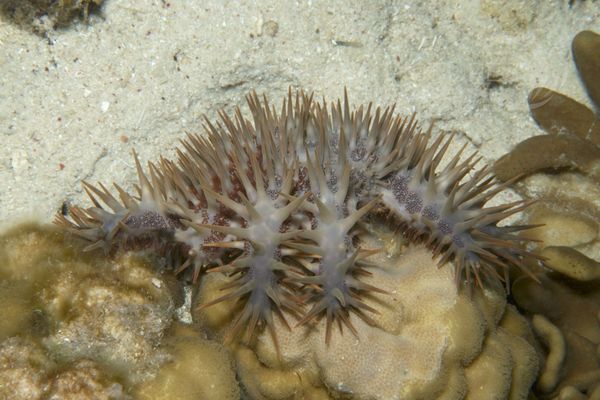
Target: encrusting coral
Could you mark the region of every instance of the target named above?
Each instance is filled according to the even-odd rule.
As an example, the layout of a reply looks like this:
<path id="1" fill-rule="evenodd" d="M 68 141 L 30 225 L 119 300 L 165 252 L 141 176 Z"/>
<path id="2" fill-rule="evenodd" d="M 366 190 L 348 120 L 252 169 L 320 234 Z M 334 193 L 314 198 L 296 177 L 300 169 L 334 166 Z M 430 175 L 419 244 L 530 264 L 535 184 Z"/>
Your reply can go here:
<path id="1" fill-rule="evenodd" d="M 536 386 L 536 394 L 543 399 L 600 399 L 600 262 L 600 243 L 598 236 L 600 225 L 600 179 L 600 119 L 597 114 L 600 104 L 600 35 L 587 30 L 576 35 L 572 43 L 573 56 L 581 78 L 595 107 L 595 111 L 564 95 L 545 88 L 535 88 L 528 98 L 533 119 L 549 134 L 527 139 L 516 146 L 514 150 L 496 162 L 494 169 L 498 177 L 507 180 L 521 174 L 521 180 L 514 186 L 525 198 L 536 200 L 536 204 L 526 211 L 525 218 L 527 224 L 544 224 L 544 227 L 531 232 L 530 237 L 539 240 L 540 254 L 546 258 L 545 264 L 552 272 L 531 266 L 539 282 L 525 276 L 515 279 L 512 290 L 514 300 L 532 321 L 535 331 L 544 345 L 538 351 L 545 361 Z"/>
<path id="2" fill-rule="evenodd" d="M 325 343 L 330 343 L 334 326 L 358 334 L 351 314 L 372 325 L 378 311 L 368 298 L 383 290 L 366 282 L 374 263 L 367 260 L 377 249 L 365 247 L 358 238 L 368 215 L 385 215 L 398 234 L 426 244 L 442 266 L 453 260 L 456 288 L 494 287 L 502 280 L 508 285 L 510 267 L 525 268 L 525 262 L 538 259 L 525 248 L 527 241 L 517 233 L 531 226 L 504 226 L 497 223 L 528 206 L 524 201 L 485 208 L 486 203 L 507 186 L 498 184 L 487 166 L 473 171 L 478 159 L 475 154 L 461 159 L 462 150 L 443 162 L 453 136 L 432 138 L 432 129 L 421 131 L 413 117 L 403 118 L 394 114 L 394 108 L 376 109 L 370 104 L 351 111 L 347 97 L 329 106 L 313 101 L 313 95 L 290 91 L 279 111 L 253 93 L 246 98 L 253 118 L 247 120 L 237 108 L 233 118 L 222 112 L 220 123 L 205 122 L 206 136 L 189 134 L 178 151 L 178 163 L 162 158 L 145 172 L 134 154 L 139 180 L 137 198 L 115 185 L 120 201 L 103 186 L 84 185 L 94 205 L 90 208 L 70 207 L 66 216 L 59 213 L 55 222 L 92 243 L 87 248 L 111 251 L 117 248 L 149 249 L 168 257 L 178 272 L 185 272 L 194 283 L 204 270 L 226 273 L 225 293 L 201 306 L 206 307 L 234 298 L 240 304 L 226 338 L 228 342 L 245 330 L 246 341 L 265 327 L 276 344 L 275 315 L 285 327 L 292 317 L 298 326 L 314 326 L 316 321 L 325 320 Z"/>

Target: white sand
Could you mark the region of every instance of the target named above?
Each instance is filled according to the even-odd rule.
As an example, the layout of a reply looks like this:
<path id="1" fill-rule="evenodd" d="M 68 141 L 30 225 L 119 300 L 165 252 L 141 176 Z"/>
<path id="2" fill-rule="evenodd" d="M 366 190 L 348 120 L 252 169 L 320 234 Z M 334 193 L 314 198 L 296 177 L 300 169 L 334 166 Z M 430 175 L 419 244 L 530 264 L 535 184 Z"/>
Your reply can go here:
<path id="1" fill-rule="evenodd" d="M 543 84 L 584 102 L 588 101 L 577 76 L 570 52 L 571 38 L 582 29 L 600 30 L 600 1 L 577 1 L 571 8 L 566 1 L 352 1 L 342 0 L 225 2 L 217 0 L 106 0 L 100 17 L 92 16 L 89 27 L 79 23 L 65 30 L 51 33 L 48 41 L 0 18 L 0 221 L 6 223 L 31 216 L 48 222 L 64 200 L 83 203 L 81 180 L 118 182 L 128 187 L 136 180 L 130 152 L 135 147 L 143 160 L 156 159 L 159 154 L 170 156 L 185 131 L 199 131 L 203 113 L 213 120 L 218 110 L 244 104 L 244 94 L 253 89 L 267 93 L 277 104 L 290 86 L 310 89 L 330 99 L 341 95 L 346 85 L 354 104 L 371 101 L 383 105 L 396 102 L 399 113 L 417 113 L 426 124 L 434 117 L 441 129 L 459 131 L 457 144 L 469 140 L 490 163 L 524 138 L 542 133 L 530 118 L 526 100 L 529 90 Z M 270 37 L 264 24 L 271 20 L 278 24 L 278 33 Z M 488 76 L 500 77 L 500 85 L 490 90 L 485 84 Z"/>

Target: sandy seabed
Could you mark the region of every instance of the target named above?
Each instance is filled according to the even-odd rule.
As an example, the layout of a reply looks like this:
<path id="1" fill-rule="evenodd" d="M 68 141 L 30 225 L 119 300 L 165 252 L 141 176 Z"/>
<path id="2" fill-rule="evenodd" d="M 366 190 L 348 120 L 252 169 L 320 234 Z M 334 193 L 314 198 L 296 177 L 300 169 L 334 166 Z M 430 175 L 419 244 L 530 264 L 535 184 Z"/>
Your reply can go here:
<path id="1" fill-rule="evenodd" d="M 266 94 L 277 104 L 290 88 L 303 88 L 331 100 L 342 95 L 346 86 L 352 103 L 397 104 L 398 113 L 416 113 L 424 125 L 435 119 L 438 129 L 457 132 L 456 148 L 467 141 L 490 163 L 525 138 L 542 133 L 528 115 L 527 94 L 535 86 L 548 86 L 586 103 L 587 98 L 579 84 L 569 47 L 574 34 L 583 29 L 600 30 L 600 4 L 592 1 L 575 2 L 469 1 L 369 1 L 226 1 L 106 0 L 100 10 L 90 16 L 88 25 L 76 21 L 64 28 L 35 35 L 28 25 L 19 25 L 5 13 L 0 20 L 0 221 L 7 225 L 24 218 L 48 221 L 64 201 L 82 203 L 84 196 L 80 181 L 118 182 L 129 189 L 136 178 L 130 151 L 135 148 L 142 160 L 155 160 L 161 154 L 171 157 L 184 132 L 200 132 L 203 115 L 215 120 L 218 110 L 244 105 L 244 95 L 252 90 Z"/>

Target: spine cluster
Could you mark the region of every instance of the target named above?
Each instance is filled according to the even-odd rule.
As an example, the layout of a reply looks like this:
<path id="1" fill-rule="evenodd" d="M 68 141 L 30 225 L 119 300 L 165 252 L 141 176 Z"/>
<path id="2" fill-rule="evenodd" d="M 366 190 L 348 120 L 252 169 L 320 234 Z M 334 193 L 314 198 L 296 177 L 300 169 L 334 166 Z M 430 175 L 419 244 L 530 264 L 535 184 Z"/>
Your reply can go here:
<path id="1" fill-rule="evenodd" d="M 247 337 L 263 326 L 274 336 L 273 314 L 288 324 L 285 315 L 295 315 L 299 325 L 326 320 L 326 342 L 330 340 L 333 322 L 356 333 L 351 321 L 351 313 L 372 324 L 369 314 L 377 311 L 365 303 L 365 293 L 381 291 L 360 280 L 373 266 L 367 259 L 373 250 L 362 248 L 358 236 L 361 221 L 373 212 L 388 215 L 400 234 L 427 243 L 440 258 L 440 264 L 453 261 L 457 287 L 479 285 L 489 281 L 507 280 L 510 266 L 524 267 L 523 259 L 530 256 L 516 233 L 527 226 L 497 226 L 500 221 L 523 208 L 523 202 L 485 208 L 485 204 L 506 186 L 497 184 L 487 168 L 475 169 L 475 155 L 461 159 L 462 150 L 443 165 L 452 137 L 431 140 L 431 131 L 421 131 L 414 118 L 395 116 L 393 107 L 374 109 L 371 104 L 351 111 L 347 97 L 330 105 L 313 101 L 312 95 L 290 92 L 279 111 L 253 92 L 247 98 L 252 118 L 245 118 L 238 108 L 232 117 L 222 112 L 218 123 L 204 122 L 204 135 L 188 135 L 177 153 L 177 163 L 163 158 L 156 163 L 149 163 L 146 173 L 134 152 L 139 181 L 136 197 L 115 185 L 119 200 L 102 185 L 83 184 L 94 205 L 88 208 L 71 207 L 67 216 L 58 215 L 56 222 L 91 242 L 87 249 L 103 248 L 108 251 L 117 247 L 152 249 L 174 261 L 177 271 L 196 281 L 203 271 L 220 271 L 230 277 L 223 296 L 204 306 L 235 298 L 243 304 L 229 333 L 230 339 L 245 329 Z"/>

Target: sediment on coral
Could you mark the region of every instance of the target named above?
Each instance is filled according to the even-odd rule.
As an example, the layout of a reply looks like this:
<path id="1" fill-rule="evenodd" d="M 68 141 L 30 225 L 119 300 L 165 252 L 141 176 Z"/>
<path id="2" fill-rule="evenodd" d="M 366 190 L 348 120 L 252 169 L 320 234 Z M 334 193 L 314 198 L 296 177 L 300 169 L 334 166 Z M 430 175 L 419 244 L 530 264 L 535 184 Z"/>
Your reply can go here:
<path id="1" fill-rule="evenodd" d="M 189 393 L 207 394 L 201 398 L 238 399 L 238 385 L 225 349 L 217 342 L 205 339 L 198 328 L 172 328 L 174 310 L 180 297 L 181 285 L 169 274 L 160 274 L 159 264 L 151 258 L 132 254 L 122 254 L 108 258 L 100 251 L 83 252 L 83 247 L 63 231 L 56 228 L 28 224 L 15 227 L 0 236 L 0 316 L 0 399 L 33 400 L 66 398 L 89 399 L 106 399 L 161 398 L 157 389 L 152 395 L 136 390 L 140 387 L 154 387 L 162 381 L 175 382 L 173 376 L 181 376 L 178 368 L 192 369 L 194 377 L 177 381 L 177 389 L 164 398 L 184 400 Z M 180 355 L 191 350 L 193 361 Z M 223 366 L 221 370 L 214 368 L 213 363 Z"/>

